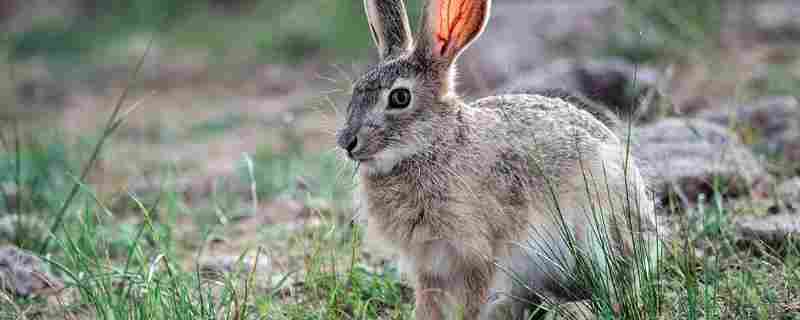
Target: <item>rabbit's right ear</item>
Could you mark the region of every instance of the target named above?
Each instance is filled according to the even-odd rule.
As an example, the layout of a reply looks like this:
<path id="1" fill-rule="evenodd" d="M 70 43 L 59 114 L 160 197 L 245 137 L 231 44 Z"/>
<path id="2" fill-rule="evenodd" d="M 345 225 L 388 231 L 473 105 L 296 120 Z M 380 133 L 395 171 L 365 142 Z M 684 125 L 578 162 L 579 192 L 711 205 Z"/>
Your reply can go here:
<path id="1" fill-rule="evenodd" d="M 458 57 L 483 31 L 489 19 L 491 4 L 491 0 L 429 0 L 424 15 L 422 29 L 417 40 L 415 53 L 425 61 L 440 62 L 448 66 L 452 64 Z"/>
<path id="2" fill-rule="evenodd" d="M 364 0 L 364 5 L 373 39 L 379 51 L 379 56 L 383 59 L 398 55 L 409 50 L 412 45 L 412 38 L 411 31 L 405 7 L 403 0 Z"/>

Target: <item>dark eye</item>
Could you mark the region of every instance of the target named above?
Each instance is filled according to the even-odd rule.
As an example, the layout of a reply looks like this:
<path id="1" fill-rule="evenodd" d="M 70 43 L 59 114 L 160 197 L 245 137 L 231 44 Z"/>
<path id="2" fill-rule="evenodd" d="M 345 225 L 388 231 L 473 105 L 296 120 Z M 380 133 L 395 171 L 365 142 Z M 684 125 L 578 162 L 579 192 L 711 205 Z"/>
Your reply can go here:
<path id="1" fill-rule="evenodd" d="M 406 108 L 410 104 L 411 100 L 411 93 L 408 89 L 404 88 L 398 88 L 390 92 L 388 104 L 388 109 L 401 109 Z"/>

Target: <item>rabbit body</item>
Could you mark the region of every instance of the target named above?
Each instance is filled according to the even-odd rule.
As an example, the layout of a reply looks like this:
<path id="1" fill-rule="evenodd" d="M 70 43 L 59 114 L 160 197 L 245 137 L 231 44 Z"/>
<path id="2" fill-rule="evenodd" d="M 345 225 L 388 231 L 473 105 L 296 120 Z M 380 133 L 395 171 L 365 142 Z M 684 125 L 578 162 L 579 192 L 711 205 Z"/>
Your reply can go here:
<path id="1" fill-rule="evenodd" d="M 626 149 L 614 132 L 588 112 L 559 98 L 523 94 L 487 97 L 467 105 L 455 94 L 453 62 L 484 28 L 491 2 L 487 0 L 431 0 L 426 10 L 425 23 L 419 37 L 413 42 L 402 0 L 364 0 L 370 26 L 382 60 L 355 82 L 345 124 L 337 134 L 337 142 L 359 166 L 356 199 L 359 217 L 366 221 L 368 238 L 378 240 L 397 251 L 415 287 L 417 320 L 445 319 L 460 315 L 465 319 L 522 319 L 525 309 L 540 302 L 543 295 L 562 302 L 588 299 L 588 288 L 581 288 L 570 275 L 575 263 L 562 232 L 567 229 L 581 249 L 591 252 L 602 237 L 612 242 L 613 255 L 630 256 L 632 243 L 638 236 L 622 224 L 633 216 L 633 225 L 652 225 L 652 204 L 645 194 L 645 185 Z M 597 224 L 597 215 L 606 223 Z M 503 296 L 490 301 L 492 295 Z M 565 259 L 553 259 L 552 254 Z"/>
<path id="2" fill-rule="evenodd" d="M 567 252 L 558 234 L 546 232 L 558 230 L 552 194 L 556 193 L 560 209 L 579 241 L 589 228 L 579 229 L 590 223 L 588 209 L 596 205 L 587 195 L 584 174 L 591 174 L 601 181 L 603 175 L 622 177 L 625 149 L 612 131 L 588 113 L 559 99 L 532 95 L 512 95 L 486 98 L 469 105 L 456 100 L 450 101 L 456 106 L 443 125 L 452 129 L 443 132 L 429 148 L 399 162 L 389 172 L 377 174 L 362 169 L 357 197 L 367 222 L 369 238 L 380 240 L 400 253 L 408 273 L 414 275 L 417 290 L 440 289 L 448 292 L 446 296 L 430 298 L 466 303 L 464 315 L 478 314 L 489 292 L 505 292 L 536 302 L 536 297 L 529 296 L 527 289 L 535 288 L 567 301 L 583 298 L 578 290 L 567 290 L 574 285 L 559 270 L 571 267 L 531 262 L 532 255 L 513 244 L 547 241 Z M 623 213 L 624 183 L 610 183 L 611 197 L 600 187 L 593 195 L 604 199 L 613 198 L 617 207 L 613 212 Z M 504 271 L 498 272 L 495 262 L 524 277 L 529 288 L 518 287 Z M 635 173 L 629 174 L 634 194 L 646 200 L 640 177 Z M 640 203 L 644 214 L 652 204 Z M 425 292 L 416 298 L 425 303 Z M 446 312 L 433 307 L 428 312 Z M 622 246 L 629 251 L 630 243 Z"/>

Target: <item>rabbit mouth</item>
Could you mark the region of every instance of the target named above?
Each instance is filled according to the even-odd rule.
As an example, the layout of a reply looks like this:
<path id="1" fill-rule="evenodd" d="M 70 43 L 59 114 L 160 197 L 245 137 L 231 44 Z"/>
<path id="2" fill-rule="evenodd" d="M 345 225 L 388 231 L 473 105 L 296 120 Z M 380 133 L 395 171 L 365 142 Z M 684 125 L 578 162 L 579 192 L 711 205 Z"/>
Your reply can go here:
<path id="1" fill-rule="evenodd" d="M 359 163 L 364 163 L 368 162 L 373 161 L 375 160 L 378 152 L 369 152 L 369 150 L 363 149 L 359 150 L 356 150 L 356 152 L 347 152 L 347 157 L 353 161 Z"/>
<path id="2" fill-rule="evenodd" d="M 352 160 L 358 163 L 364 163 L 373 162 L 380 159 L 383 153 L 386 152 L 386 148 L 382 145 L 378 144 L 372 144 L 367 141 L 365 145 L 359 147 L 354 150 L 347 153 L 348 157 Z"/>

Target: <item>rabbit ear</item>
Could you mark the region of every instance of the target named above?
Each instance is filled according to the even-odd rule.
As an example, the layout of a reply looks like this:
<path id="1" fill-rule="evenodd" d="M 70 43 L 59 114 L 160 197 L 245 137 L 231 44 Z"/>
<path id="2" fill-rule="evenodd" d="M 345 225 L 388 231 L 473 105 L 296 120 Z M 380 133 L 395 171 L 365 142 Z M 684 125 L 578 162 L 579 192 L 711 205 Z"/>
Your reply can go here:
<path id="1" fill-rule="evenodd" d="M 450 66 L 456 59 L 482 32 L 489 19 L 491 4 L 491 0 L 430 0 L 425 11 L 423 25 L 418 41 L 416 53 L 434 61 L 441 61 Z"/>
<path id="2" fill-rule="evenodd" d="M 364 4 L 373 39 L 378 49 L 381 60 L 410 50 L 412 42 L 411 30 L 403 0 L 364 0 Z"/>

